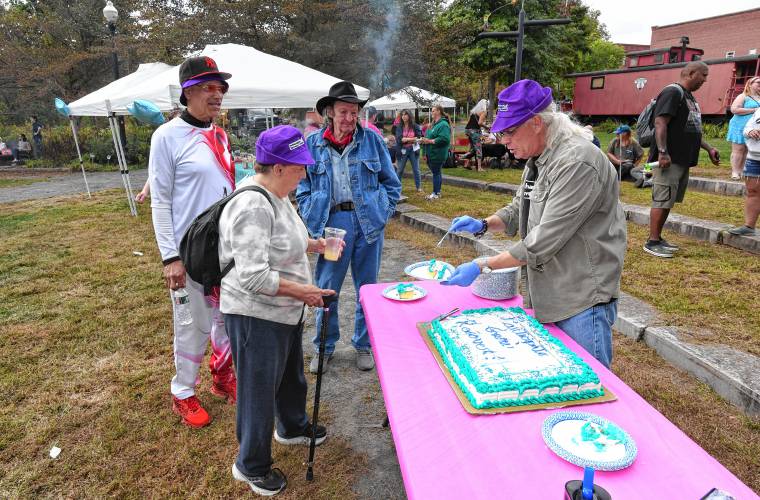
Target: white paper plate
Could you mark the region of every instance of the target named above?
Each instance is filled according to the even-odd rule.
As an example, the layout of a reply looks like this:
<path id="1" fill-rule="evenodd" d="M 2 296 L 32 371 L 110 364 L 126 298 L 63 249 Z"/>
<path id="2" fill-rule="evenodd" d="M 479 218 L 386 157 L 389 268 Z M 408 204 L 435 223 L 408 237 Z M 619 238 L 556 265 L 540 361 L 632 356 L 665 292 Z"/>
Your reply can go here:
<path id="1" fill-rule="evenodd" d="M 542 434 L 546 445 L 560 457 L 569 462 L 582 467 L 590 466 L 597 470 L 611 471 L 623 469 L 631 465 L 637 456 L 637 447 L 630 435 L 617 425 L 597 415 L 589 413 L 573 411 L 563 411 L 550 415 L 544 422 L 542 428 Z"/>
<path id="2" fill-rule="evenodd" d="M 452 265 L 442 261 L 436 261 L 436 269 L 440 268 L 437 266 L 443 266 L 444 270 L 443 278 L 431 277 L 428 270 L 430 265 L 430 261 L 422 261 L 410 265 L 405 268 L 404 271 L 407 275 L 418 279 L 427 280 L 440 281 L 449 279 L 453 273 L 455 269 Z"/>
<path id="3" fill-rule="evenodd" d="M 390 286 L 383 290 L 382 295 L 387 298 L 391 300 L 400 301 L 404 302 L 417 300 L 422 298 L 426 296 L 427 291 L 415 284 L 411 284 L 414 295 L 409 298 L 402 298 L 400 297 L 397 289 L 397 285 Z"/>

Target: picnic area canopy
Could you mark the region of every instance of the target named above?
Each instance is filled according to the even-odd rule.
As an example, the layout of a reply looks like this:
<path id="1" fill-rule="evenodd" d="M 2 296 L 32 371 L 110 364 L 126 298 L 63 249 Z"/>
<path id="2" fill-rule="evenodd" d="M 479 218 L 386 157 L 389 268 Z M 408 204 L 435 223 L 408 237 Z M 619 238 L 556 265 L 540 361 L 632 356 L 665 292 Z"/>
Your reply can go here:
<path id="1" fill-rule="evenodd" d="M 413 86 L 408 86 L 404 88 L 385 96 L 372 101 L 368 104 L 380 111 L 385 110 L 395 110 L 425 108 L 429 108 L 435 105 L 440 105 L 445 108 L 452 108 L 456 106 L 456 100 Z"/>

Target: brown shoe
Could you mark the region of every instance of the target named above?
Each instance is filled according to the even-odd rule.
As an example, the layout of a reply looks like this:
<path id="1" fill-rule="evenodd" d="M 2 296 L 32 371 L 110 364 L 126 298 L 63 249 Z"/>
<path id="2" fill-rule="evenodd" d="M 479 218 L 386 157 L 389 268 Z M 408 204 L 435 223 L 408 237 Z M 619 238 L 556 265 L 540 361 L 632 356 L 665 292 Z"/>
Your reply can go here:
<path id="1" fill-rule="evenodd" d="M 173 403 L 172 408 L 173 412 L 182 417 L 182 423 L 193 428 L 201 428 L 211 423 L 211 417 L 201 405 L 196 396 L 191 396 L 185 399 L 180 400 L 172 395 Z"/>

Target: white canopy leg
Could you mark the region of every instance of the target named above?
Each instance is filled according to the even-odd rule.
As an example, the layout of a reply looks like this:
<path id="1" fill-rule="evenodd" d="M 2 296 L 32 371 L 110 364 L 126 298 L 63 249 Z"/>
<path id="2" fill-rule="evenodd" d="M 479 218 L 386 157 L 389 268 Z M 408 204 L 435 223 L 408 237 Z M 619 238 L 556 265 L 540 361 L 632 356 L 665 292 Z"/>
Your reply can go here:
<path id="1" fill-rule="evenodd" d="M 76 128 L 74 122 L 73 117 L 69 117 L 72 131 L 74 139 L 79 161 L 85 184 L 86 190 L 87 190 L 88 198 L 91 198 L 91 194 L 88 183 L 85 171 L 83 164 L 83 160 L 78 142 L 78 138 Z"/>

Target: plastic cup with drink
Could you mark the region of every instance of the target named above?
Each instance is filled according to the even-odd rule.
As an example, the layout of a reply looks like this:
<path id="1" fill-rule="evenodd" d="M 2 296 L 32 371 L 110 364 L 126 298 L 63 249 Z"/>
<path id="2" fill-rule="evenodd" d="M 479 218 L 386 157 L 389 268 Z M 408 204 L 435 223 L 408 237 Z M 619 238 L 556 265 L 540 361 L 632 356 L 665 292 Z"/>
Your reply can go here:
<path id="1" fill-rule="evenodd" d="M 338 228 L 326 227 L 325 232 L 326 247 L 324 253 L 324 259 L 331 261 L 337 261 L 340 257 L 343 245 L 342 243 L 346 233 L 346 231 Z"/>

